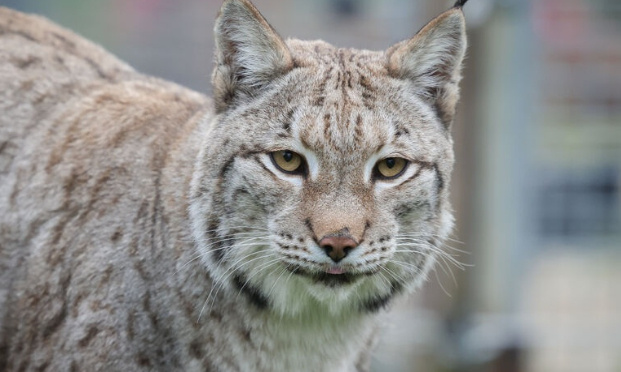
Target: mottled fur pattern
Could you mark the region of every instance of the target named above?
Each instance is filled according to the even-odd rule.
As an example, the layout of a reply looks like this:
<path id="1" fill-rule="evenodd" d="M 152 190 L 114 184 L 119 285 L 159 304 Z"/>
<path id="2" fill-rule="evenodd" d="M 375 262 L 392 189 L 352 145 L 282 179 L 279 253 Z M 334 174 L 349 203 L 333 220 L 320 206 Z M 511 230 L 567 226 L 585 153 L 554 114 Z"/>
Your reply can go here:
<path id="1" fill-rule="evenodd" d="M 423 282 L 453 224 L 447 191 L 454 158 L 449 130 L 457 103 L 460 68 L 466 45 L 463 15 L 459 6 L 441 14 L 412 38 L 381 52 L 337 48 L 321 41 L 283 40 L 247 0 L 226 0 L 216 23 L 216 66 L 213 73 L 214 100 L 167 82 L 141 75 L 100 48 L 42 18 L 0 8 L 0 370 L 15 371 L 155 371 L 363 371 L 369 369 L 369 350 L 374 345 L 378 316 L 396 295 L 414 290 Z M 318 246 L 321 238 L 344 235 L 357 245 L 337 264 Z M 279 170 L 269 154 L 291 149 L 305 158 L 305 174 L 289 174 Z M 402 174 L 394 179 L 377 178 L 375 163 L 391 156 L 410 161 Z"/>

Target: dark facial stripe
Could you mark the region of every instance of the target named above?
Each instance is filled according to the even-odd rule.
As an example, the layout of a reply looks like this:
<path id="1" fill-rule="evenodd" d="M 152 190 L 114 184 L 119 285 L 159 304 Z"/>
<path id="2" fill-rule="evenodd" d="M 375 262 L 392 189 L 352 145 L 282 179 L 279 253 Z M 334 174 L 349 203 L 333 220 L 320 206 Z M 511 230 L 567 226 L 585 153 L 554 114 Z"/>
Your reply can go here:
<path id="1" fill-rule="evenodd" d="M 309 229 L 309 231 L 311 234 L 312 238 L 316 241 L 318 241 L 312 225 L 312 220 L 311 222 L 310 218 L 306 218 L 304 221 L 305 226 Z"/>
<path id="2" fill-rule="evenodd" d="M 385 295 L 379 295 L 367 300 L 363 301 L 360 306 L 360 310 L 364 312 L 375 313 L 382 309 L 386 308 L 395 295 L 399 293 L 403 290 L 403 286 L 398 282 L 394 281 L 395 282 L 391 282 L 391 289 L 389 293 Z"/>
<path id="3" fill-rule="evenodd" d="M 411 176 L 403 182 L 403 184 L 407 183 L 419 177 L 420 173 L 425 169 L 429 169 L 430 168 L 428 164 L 427 163 L 419 162 L 413 162 L 419 166 L 419 169 Z"/>
<path id="4" fill-rule="evenodd" d="M 363 122 L 362 118 L 360 114 L 358 114 L 356 118 L 355 129 L 354 134 L 355 142 L 357 143 L 361 143 L 363 138 Z"/>
<path id="5" fill-rule="evenodd" d="M 317 88 L 313 95 L 317 96 L 317 97 L 313 103 L 314 106 L 323 106 L 323 105 L 325 101 L 325 91 L 327 83 L 331 78 L 332 70 L 333 72 L 333 67 L 331 66 L 330 68 L 325 74 L 320 84 Z"/>
<path id="6" fill-rule="evenodd" d="M 214 261 L 219 264 L 223 261 L 225 252 L 224 251 L 224 246 L 221 239 L 217 233 L 217 230 L 219 226 L 216 220 L 214 219 L 209 221 L 207 229 L 207 235 L 210 240 L 210 246 L 212 250 L 212 253 Z"/>
<path id="7" fill-rule="evenodd" d="M 252 286 L 243 275 L 238 273 L 233 278 L 233 283 L 237 289 L 247 297 L 251 303 L 255 305 L 258 309 L 263 310 L 267 309 L 269 305 L 269 300 L 262 292 L 259 288 Z"/>
<path id="8" fill-rule="evenodd" d="M 396 187 L 400 188 L 419 177 L 419 176 L 423 170 L 432 170 L 434 167 L 434 165 L 429 163 L 418 161 L 412 161 L 412 163 L 417 165 L 419 168 L 414 174 L 405 180 L 400 184 Z"/>
<path id="9" fill-rule="evenodd" d="M 221 217 L 216 214 L 212 214 L 207 219 L 205 226 L 206 234 L 210 241 L 211 247 L 211 251 L 214 261 L 219 264 L 223 262 L 225 257 L 226 249 L 234 244 L 234 240 L 232 234 L 226 233 L 223 235 L 218 233 Z M 252 156 L 256 152 L 249 152 L 239 155 L 230 157 L 220 170 L 219 177 L 214 188 L 216 190 L 214 194 L 213 200 L 214 205 L 212 209 L 216 211 L 227 211 L 227 206 L 223 200 L 224 191 L 222 185 L 229 172 L 232 168 L 237 156 L 245 157 Z M 204 190 L 200 190 L 204 195 L 210 191 Z M 203 196 L 199 194 L 194 196 L 197 198 Z"/>
<path id="10" fill-rule="evenodd" d="M 60 285 L 60 294 L 64 299 L 61 309 L 56 311 L 55 314 L 53 311 L 51 318 L 46 322 L 42 322 L 42 328 L 41 333 L 44 340 L 47 339 L 54 333 L 58 330 L 65 320 L 68 314 L 67 303 L 67 292 L 71 282 L 72 276 L 70 272 L 61 278 L 59 283 Z"/>
<path id="11" fill-rule="evenodd" d="M 295 113 L 295 109 L 290 109 L 287 113 L 285 118 L 284 118 L 282 127 L 285 132 L 289 135 L 291 134 L 291 127 Z"/>
<path id="12" fill-rule="evenodd" d="M 428 201 L 422 202 L 421 201 L 413 203 L 406 203 L 398 205 L 394 210 L 394 212 L 398 218 L 402 219 L 407 217 L 416 211 L 422 211 L 423 209 L 428 211 L 432 214 L 432 206 Z"/>
<path id="13" fill-rule="evenodd" d="M 282 180 L 268 168 L 267 168 L 258 156 L 256 156 L 252 159 L 256 161 L 256 163 L 260 165 L 274 180 L 278 182 Z"/>
<path id="14" fill-rule="evenodd" d="M 227 160 L 224 165 L 221 169 L 219 174 L 221 179 L 226 175 L 231 168 L 235 160 L 235 156 L 233 156 Z"/>
<path id="15" fill-rule="evenodd" d="M 327 112 L 324 116 L 324 136 L 328 139 L 330 138 L 329 131 L 330 133 L 331 121 L 331 115 L 328 113 Z"/>
<path id="16" fill-rule="evenodd" d="M 440 212 L 441 208 L 442 199 L 441 197 L 443 190 L 445 186 L 444 181 L 444 179 L 440 171 L 439 167 L 437 163 L 434 163 L 432 166 L 436 174 L 436 188 L 437 196 L 436 211 Z"/>
<path id="17" fill-rule="evenodd" d="M 440 171 L 437 163 L 435 163 L 431 166 L 435 171 L 437 176 L 436 183 L 436 187 L 438 191 L 438 195 L 439 194 L 443 191 L 444 187 L 444 180 Z"/>
<path id="18" fill-rule="evenodd" d="M 395 135 L 397 137 L 399 137 L 403 135 L 409 135 L 410 133 L 406 125 L 398 121 L 394 121 L 392 124 L 394 129 Z"/>
<path id="19" fill-rule="evenodd" d="M 440 171 L 439 167 L 437 163 L 415 162 L 420 168 L 416 173 L 406 180 L 401 183 L 398 187 L 405 185 L 418 177 L 423 170 L 429 170 L 434 171 L 436 179 L 435 182 L 436 203 L 435 208 L 436 212 L 440 212 L 442 200 L 441 197 L 442 193 L 445 186 L 444 179 Z"/>
<path id="20" fill-rule="evenodd" d="M 362 92 L 363 104 L 367 109 L 372 110 L 374 109 L 377 91 L 370 82 L 368 78 L 364 75 L 360 75 L 358 81 L 359 85 L 363 90 Z"/>

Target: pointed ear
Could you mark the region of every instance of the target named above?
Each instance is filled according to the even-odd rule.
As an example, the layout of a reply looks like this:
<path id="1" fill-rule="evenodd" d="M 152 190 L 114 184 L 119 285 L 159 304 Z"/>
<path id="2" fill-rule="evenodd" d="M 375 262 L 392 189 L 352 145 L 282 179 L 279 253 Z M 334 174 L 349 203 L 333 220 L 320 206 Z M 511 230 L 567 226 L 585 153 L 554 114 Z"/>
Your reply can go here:
<path id="1" fill-rule="evenodd" d="M 217 112 L 221 112 L 240 100 L 251 98 L 261 91 L 275 78 L 287 72 L 293 68 L 293 59 L 285 43 L 249 0 L 226 0 L 222 6 L 216 22 L 214 31 L 216 48 L 215 57 L 215 68 L 212 75 L 212 81 Z"/>
<path id="2" fill-rule="evenodd" d="M 394 77 L 411 81 L 416 93 L 428 101 L 436 111 L 444 126 L 448 129 L 452 123 L 459 94 L 458 84 L 461 78 L 461 66 L 466 50 L 465 20 L 460 7 L 455 7 L 438 16 L 419 31 L 412 39 L 396 44 L 387 51 L 389 73 Z"/>

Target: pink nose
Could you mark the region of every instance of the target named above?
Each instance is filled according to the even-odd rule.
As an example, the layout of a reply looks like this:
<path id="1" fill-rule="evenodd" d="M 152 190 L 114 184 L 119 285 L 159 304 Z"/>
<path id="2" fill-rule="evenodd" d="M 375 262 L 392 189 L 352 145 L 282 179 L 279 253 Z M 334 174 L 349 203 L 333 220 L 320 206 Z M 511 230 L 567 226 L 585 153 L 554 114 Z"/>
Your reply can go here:
<path id="1" fill-rule="evenodd" d="M 328 235 L 319 241 L 319 245 L 334 262 L 338 262 L 342 260 L 351 250 L 355 248 L 358 244 L 354 239 L 348 236 L 332 236 Z"/>

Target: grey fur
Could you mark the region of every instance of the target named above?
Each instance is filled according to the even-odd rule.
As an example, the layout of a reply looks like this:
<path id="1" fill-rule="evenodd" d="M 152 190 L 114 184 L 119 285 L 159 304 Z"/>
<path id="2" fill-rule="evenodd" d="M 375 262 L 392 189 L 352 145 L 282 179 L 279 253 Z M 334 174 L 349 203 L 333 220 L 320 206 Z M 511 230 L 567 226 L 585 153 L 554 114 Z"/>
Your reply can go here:
<path id="1" fill-rule="evenodd" d="M 217 65 L 213 75 L 215 101 L 181 87 L 140 74 L 95 45 L 39 17 L 0 8 L 0 370 L 13 371 L 367 371 L 380 316 L 395 296 L 415 290 L 425 279 L 453 225 L 448 195 L 453 156 L 449 127 L 454 113 L 466 37 L 461 11 L 453 8 L 432 21 L 416 36 L 383 52 L 340 49 L 320 41 L 283 40 L 247 0 L 226 0 L 216 24 Z M 336 266 L 317 244 L 322 236 L 350 236 L 359 244 Z M 305 174 L 291 175 L 279 171 L 269 153 L 289 149 L 306 157 Z M 402 175 L 392 180 L 376 178 L 375 162 L 394 155 L 410 160 Z"/>

